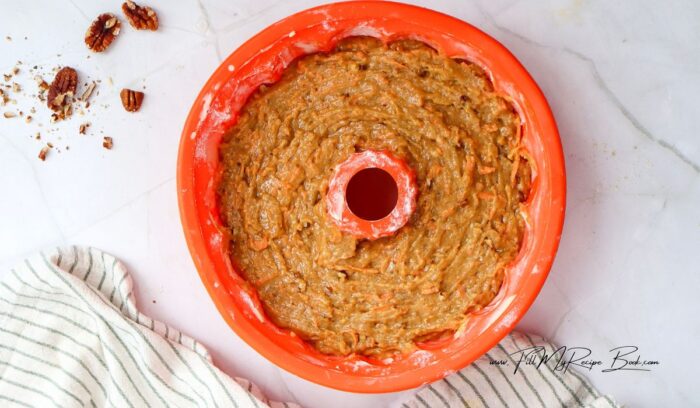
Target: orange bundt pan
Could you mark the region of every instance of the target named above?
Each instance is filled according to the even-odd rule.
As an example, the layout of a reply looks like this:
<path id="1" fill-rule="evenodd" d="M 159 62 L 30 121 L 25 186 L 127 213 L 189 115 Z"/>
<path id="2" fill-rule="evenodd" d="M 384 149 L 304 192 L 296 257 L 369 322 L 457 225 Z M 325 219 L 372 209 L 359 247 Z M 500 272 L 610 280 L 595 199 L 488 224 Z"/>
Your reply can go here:
<path id="1" fill-rule="evenodd" d="M 513 55 L 497 41 L 465 22 L 431 10 L 399 3 L 361 1 L 330 4 L 300 12 L 268 27 L 235 50 L 211 76 L 196 99 L 186 121 L 181 139 L 177 168 L 178 195 L 182 225 L 191 254 L 203 282 L 223 318 L 243 340 L 276 365 L 296 375 L 325 386 L 352 392 L 376 393 L 404 390 L 435 381 L 468 365 L 495 345 L 511 330 L 530 307 L 546 279 L 557 249 L 564 219 L 565 199 L 565 172 L 563 155 L 555 121 L 545 98 L 533 79 Z M 469 316 L 463 331 L 440 342 L 422 345 L 421 349 L 406 355 L 379 361 L 356 355 L 340 357 L 321 354 L 290 331 L 275 326 L 265 315 L 255 291 L 231 264 L 228 255 L 228 242 L 218 214 L 215 189 L 220 172 L 218 146 L 225 131 L 236 122 L 239 111 L 251 94 L 262 84 L 275 82 L 293 59 L 310 53 L 331 50 L 338 40 L 354 35 L 373 36 L 387 42 L 403 38 L 412 38 L 425 42 L 449 57 L 465 59 L 480 65 L 490 76 L 496 90 L 512 100 L 523 122 L 523 142 L 533 165 L 532 193 L 525 205 L 527 227 L 522 248 L 517 258 L 507 269 L 502 289 L 489 306 Z"/>

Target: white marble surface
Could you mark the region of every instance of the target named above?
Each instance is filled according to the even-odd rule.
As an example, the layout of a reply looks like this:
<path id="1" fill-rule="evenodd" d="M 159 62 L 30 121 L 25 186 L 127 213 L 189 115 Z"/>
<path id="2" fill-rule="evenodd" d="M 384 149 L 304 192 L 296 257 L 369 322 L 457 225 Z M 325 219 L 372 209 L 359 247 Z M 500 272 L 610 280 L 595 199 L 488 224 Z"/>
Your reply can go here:
<path id="1" fill-rule="evenodd" d="M 546 93 L 559 124 L 566 156 L 569 183 L 567 217 L 560 250 L 545 288 L 518 328 L 546 336 L 566 346 L 587 346 L 602 358 L 612 346 L 638 345 L 644 358 L 662 362 L 650 372 L 587 373 L 598 387 L 630 406 L 698 406 L 700 399 L 696 386 L 698 359 L 690 342 L 700 334 L 698 290 L 700 286 L 700 142 L 698 136 L 700 77 L 700 3 L 692 1 L 581 1 L 577 0 L 418 2 L 468 21 L 505 43 L 527 67 Z M 41 247 L 73 243 L 97 246 L 125 260 L 136 278 L 138 301 L 147 314 L 171 323 L 198 338 L 212 350 L 216 362 L 229 374 L 252 378 L 273 398 L 299 401 L 309 407 L 350 407 L 390 405 L 403 395 L 353 395 L 316 386 L 277 369 L 240 340 L 221 320 L 199 280 L 185 245 L 178 218 L 174 176 L 179 132 L 196 93 L 220 60 L 250 36 L 276 20 L 319 2 L 264 0 L 149 1 L 160 12 L 162 28 L 158 33 L 139 32 L 126 28 L 106 54 L 90 56 L 81 39 L 91 19 L 105 11 L 118 12 L 119 1 L 3 1 L 0 16 L 0 71 L 7 73 L 19 59 L 24 64 L 17 80 L 28 94 L 0 110 L 28 110 L 33 104 L 41 107 L 30 125 L 19 119 L 0 119 L 0 270 Z M 29 96 L 36 88 L 27 68 L 36 64 L 48 71 L 55 65 L 72 65 L 84 76 L 103 79 L 89 114 L 55 126 L 48 123 L 46 111 Z M 122 87 L 146 87 L 146 100 L 140 113 L 128 114 L 119 107 L 118 92 Z M 63 151 L 50 153 L 45 163 L 35 158 L 42 144 L 30 137 L 39 131 Z M 115 138 L 113 151 L 101 147 L 102 132 Z M 77 128 L 84 119 L 93 123 L 87 135 L 78 135 Z"/>

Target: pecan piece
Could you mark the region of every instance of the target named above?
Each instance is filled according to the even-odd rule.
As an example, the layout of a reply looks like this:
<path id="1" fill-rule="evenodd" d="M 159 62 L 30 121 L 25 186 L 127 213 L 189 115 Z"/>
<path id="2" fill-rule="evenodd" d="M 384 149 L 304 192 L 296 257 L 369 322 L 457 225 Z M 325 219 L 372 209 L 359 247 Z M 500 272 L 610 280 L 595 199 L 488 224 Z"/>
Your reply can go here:
<path id="1" fill-rule="evenodd" d="M 136 91 L 124 88 L 120 93 L 122 104 L 126 111 L 131 112 L 135 112 L 139 110 L 142 104 L 144 96 L 143 92 Z"/>
<path id="2" fill-rule="evenodd" d="M 147 6 L 141 6 L 129 0 L 122 4 L 122 11 L 131 25 L 133 27 L 138 30 L 147 30 L 156 31 L 159 25 L 157 13 L 153 9 Z"/>
<path id="3" fill-rule="evenodd" d="M 44 162 L 50 149 L 49 145 L 42 147 L 38 155 L 38 158 Z"/>
<path id="4" fill-rule="evenodd" d="M 59 112 L 63 112 L 66 108 L 72 102 L 72 98 L 75 94 L 77 88 L 78 78 L 77 72 L 72 67 L 64 67 L 56 73 L 53 81 L 49 86 L 47 100 L 48 106 L 53 110 Z"/>
<path id="5" fill-rule="evenodd" d="M 84 102 L 88 102 L 88 100 L 92 94 L 96 86 L 96 84 L 93 80 L 85 89 L 83 93 L 80 98 L 80 100 Z"/>
<path id="6" fill-rule="evenodd" d="M 108 150 L 111 150 L 113 146 L 113 141 L 112 137 L 105 136 L 103 139 L 103 147 Z"/>
<path id="7" fill-rule="evenodd" d="M 105 13 L 98 16 L 96 20 L 92 22 L 85 35 L 85 42 L 89 49 L 95 52 L 103 52 L 114 40 L 120 31 L 121 23 L 117 17 L 109 13 Z"/>
<path id="8" fill-rule="evenodd" d="M 39 89 L 39 93 L 42 94 L 48 90 L 49 88 L 49 84 L 44 81 L 42 77 L 38 75 L 34 78 L 37 83 L 38 89 Z"/>

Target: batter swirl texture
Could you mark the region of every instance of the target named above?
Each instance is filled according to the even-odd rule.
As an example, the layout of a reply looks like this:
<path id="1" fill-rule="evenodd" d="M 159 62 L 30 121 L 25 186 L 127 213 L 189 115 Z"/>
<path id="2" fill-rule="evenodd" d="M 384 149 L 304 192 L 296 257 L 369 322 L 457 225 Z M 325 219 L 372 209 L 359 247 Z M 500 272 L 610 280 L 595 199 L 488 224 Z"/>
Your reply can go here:
<path id="1" fill-rule="evenodd" d="M 416 343 L 453 333 L 466 322 L 468 314 L 489 304 L 499 291 L 507 265 L 517 257 L 525 229 L 520 207 L 529 194 L 531 170 L 520 147 L 520 120 L 509 101 L 494 91 L 487 75 L 475 64 L 451 59 L 420 42 L 406 39 L 386 45 L 374 38 L 356 37 L 341 41 L 333 52 L 309 55 L 294 62 L 276 84 L 261 87 L 247 102 L 235 126 L 226 134 L 219 151 L 224 172 L 218 188 L 221 216 L 231 236 L 230 256 L 249 283 L 256 288 L 267 314 L 279 326 L 291 329 L 323 353 L 343 355 L 351 353 L 379 356 L 416 349 Z M 335 166 L 354 153 L 369 149 L 387 150 L 406 161 L 415 172 L 419 189 L 416 209 L 406 225 L 394 235 L 376 240 L 360 240 L 339 231 L 328 217 L 324 197 Z"/>

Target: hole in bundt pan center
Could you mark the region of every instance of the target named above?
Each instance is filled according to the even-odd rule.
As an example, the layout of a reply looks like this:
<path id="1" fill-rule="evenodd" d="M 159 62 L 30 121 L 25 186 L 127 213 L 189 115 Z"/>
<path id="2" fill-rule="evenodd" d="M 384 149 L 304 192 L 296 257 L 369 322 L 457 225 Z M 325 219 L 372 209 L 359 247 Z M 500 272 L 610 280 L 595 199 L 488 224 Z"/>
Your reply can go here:
<path id="1" fill-rule="evenodd" d="M 350 211 L 358 217 L 368 221 L 372 221 L 381 219 L 389 215 L 395 209 L 398 198 L 398 189 L 395 179 L 386 171 L 379 168 L 366 168 L 356 173 L 350 180 L 347 185 L 345 196 L 346 202 Z"/>

